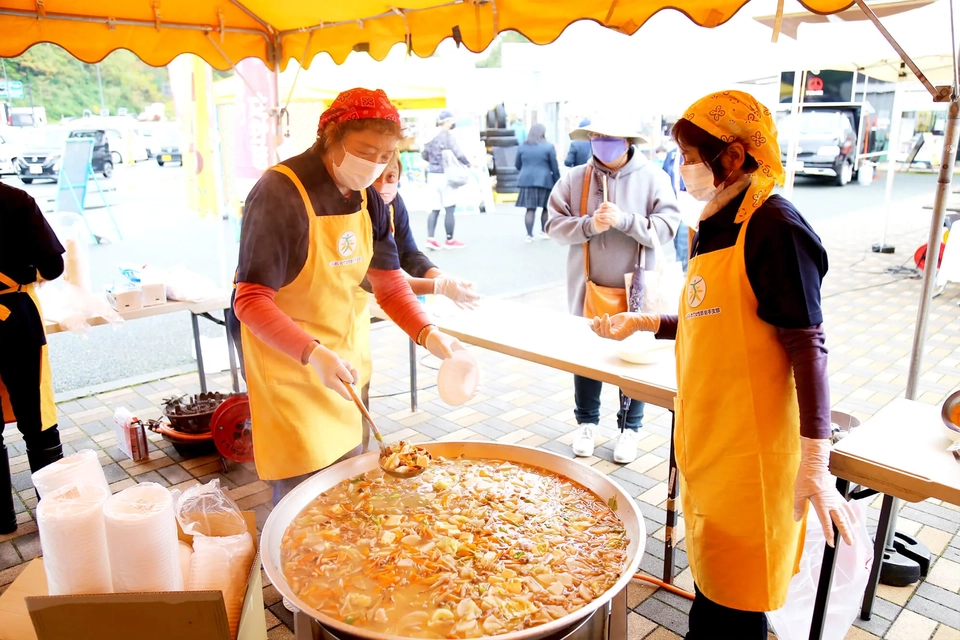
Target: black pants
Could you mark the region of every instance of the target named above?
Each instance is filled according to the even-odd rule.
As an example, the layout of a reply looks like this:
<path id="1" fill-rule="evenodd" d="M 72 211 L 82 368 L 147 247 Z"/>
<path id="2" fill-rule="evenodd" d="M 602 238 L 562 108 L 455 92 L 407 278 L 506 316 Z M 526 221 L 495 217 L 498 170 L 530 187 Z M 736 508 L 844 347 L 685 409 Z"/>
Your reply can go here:
<path id="1" fill-rule="evenodd" d="M 765 613 L 735 610 L 716 603 L 710 600 L 695 586 L 695 597 L 689 613 L 689 630 L 684 640 L 766 640 L 768 636 L 768 627 Z"/>
<path id="2" fill-rule="evenodd" d="M 534 225 L 536 209 L 528 208 L 525 213 L 525 222 L 527 234 L 529 237 L 533 237 L 533 225 Z M 547 219 L 547 211 L 545 208 L 541 210 L 541 221 L 540 228 L 541 232 L 545 233 L 545 227 Z"/>
<path id="3" fill-rule="evenodd" d="M 444 208 L 445 213 L 444 224 L 447 240 L 452 240 L 454 236 L 455 226 L 455 206 L 449 206 Z M 433 210 L 428 217 L 428 238 L 434 238 L 440 212 L 440 210 Z"/>
<path id="4" fill-rule="evenodd" d="M 42 346 L 34 341 L 14 339 L 9 333 L 5 331 L 0 357 L 0 377 L 7 389 L 16 420 L 17 427 L 21 433 L 31 458 L 31 466 L 43 467 L 42 453 L 61 444 L 56 424 L 42 431 L 41 398 L 40 382 L 41 376 L 41 360 Z M 0 406 L 0 441 L 1 443 L 5 419 Z"/>

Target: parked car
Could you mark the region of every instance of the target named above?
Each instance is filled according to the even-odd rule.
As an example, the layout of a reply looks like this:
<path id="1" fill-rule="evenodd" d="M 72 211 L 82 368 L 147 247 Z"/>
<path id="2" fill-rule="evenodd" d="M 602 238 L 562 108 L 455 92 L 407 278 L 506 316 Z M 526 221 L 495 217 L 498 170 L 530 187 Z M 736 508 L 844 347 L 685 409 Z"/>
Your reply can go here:
<path id="1" fill-rule="evenodd" d="M 15 174 L 16 172 L 15 167 L 16 147 L 11 139 L 0 130 L 0 175 Z"/>
<path id="2" fill-rule="evenodd" d="M 182 154 L 180 144 L 180 133 L 178 127 L 168 127 L 161 131 L 154 131 L 154 138 L 157 142 L 154 148 L 154 152 L 158 165 L 163 166 L 169 162 L 175 162 L 181 165 L 183 164 Z"/>
<path id="3" fill-rule="evenodd" d="M 148 140 L 142 136 L 140 130 L 141 123 L 132 117 L 124 116 L 93 116 L 85 115 L 84 117 L 71 121 L 67 127 L 72 130 L 86 130 L 101 129 L 105 131 L 111 151 L 112 161 L 115 166 L 131 159 L 135 162 L 147 160 L 150 156 L 147 150 Z"/>
<path id="4" fill-rule="evenodd" d="M 28 130 L 15 164 L 16 172 L 22 182 L 28 184 L 40 179 L 57 180 L 60 166 L 60 161 L 64 148 L 64 144 L 68 134 L 66 130 L 55 127 L 41 127 Z"/>
<path id="5" fill-rule="evenodd" d="M 839 187 L 848 184 L 855 176 L 856 166 L 857 137 L 852 110 L 841 108 L 816 107 L 806 109 L 799 114 L 799 136 L 796 175 L 820 176 L 831 178 Z M 782 120 L 778 128 L 783 131 L 793 131 L 793 116 L 789 115 Z M 784 136 L 780 141 L 782 162 L 786 163 L 789 140 Z"/>
<path id="6" fill-rule="evenodd" d="M 114 165 L 112 161 L 113 158 L 109 143 L 108 134 L 102 129 L 91 129 L 87 130 L 75 130 L 70 132 L 69 138 L 73 139 L 78 138 L 90 138 L 94 139 L 94 144 L 91 162 L 94 173 L 100 173 L 106 178 L 110 178 L 113 173 Z"/>

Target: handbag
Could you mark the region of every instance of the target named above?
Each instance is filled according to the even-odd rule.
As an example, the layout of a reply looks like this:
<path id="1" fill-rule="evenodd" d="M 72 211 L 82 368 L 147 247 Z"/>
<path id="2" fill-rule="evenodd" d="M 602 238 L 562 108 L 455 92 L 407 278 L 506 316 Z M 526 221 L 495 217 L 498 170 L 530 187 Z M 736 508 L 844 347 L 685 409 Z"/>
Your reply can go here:
<path id="1" fill-rule="evenodd" d="M 456 189 L 467 184 L 469 177 L 467 170 L 456 157 L 452 150 L 448 149 L 443 149 L 441 156 L 442 164 L 446 181 L 448 187 Z"/>
<path id="2" fill-rule="evenodd" d="M 583 310 L 583 316 L 589 319 L 596 317 L 602 317 L 605 313 L 610 316 L 628 311 L 627 290 L 623 288 L 601 286 L 590 280 L 590 261 L 589 240 L 583 244 L 585 281 L 586 285 Z M 586 215 L 592 172 L 592 167 L 587 164 L 585 172 L 580 207 L 580 217 Z"/>

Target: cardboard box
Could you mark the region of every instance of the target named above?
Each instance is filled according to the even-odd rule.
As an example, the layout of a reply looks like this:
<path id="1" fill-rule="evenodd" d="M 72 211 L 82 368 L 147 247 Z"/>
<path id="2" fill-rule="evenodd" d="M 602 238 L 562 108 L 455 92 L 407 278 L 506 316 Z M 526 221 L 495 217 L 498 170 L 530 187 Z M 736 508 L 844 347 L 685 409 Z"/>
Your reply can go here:
<path id="1" fill-rule="evenodd" d="M 0 598 L 0 640 L 129 640 L 231 640 L 222 594 L 218 591 L 192 591 L 56 596 L 47 596 L 46 578 L 41 558 L 32 561 Z M 266 640 L 267 634 L 263 605 L 260 554 L 258 549 L 249 574 L 238 633 L 238 640 Z M 258 548 L 255 512 L 243 512 L 247 526 Z M 181 532 L 180 538 L 188 543 L 193 540 Z"/>
<path id="2" fill-rule="evenodd" d="M 107 290 L 107 298 L 115 309 L 122 312 L 127 311 L 135 311 L 143 308 L 141 292 L 139 287 L 133 285 L 115 286 L 115 287 Z"/>
<path id="3" fill-rule="evenodd" d="M 161 283 L 147 283 L 141 282 L 140 286 L 142 306 L 147 307 L 165 304 L 167 300 L 166 297 L 165 285 Z"/>

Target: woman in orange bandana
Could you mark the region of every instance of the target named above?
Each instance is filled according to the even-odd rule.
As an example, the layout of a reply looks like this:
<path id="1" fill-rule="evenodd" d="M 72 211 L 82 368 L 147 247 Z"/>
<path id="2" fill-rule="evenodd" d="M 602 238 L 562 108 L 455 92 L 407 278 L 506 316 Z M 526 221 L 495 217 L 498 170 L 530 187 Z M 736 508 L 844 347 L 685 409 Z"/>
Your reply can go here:
<path id="1" fill-rule="evenodd" d="M 346 385 L 359 383 L 356 367 L 362 359 L 364 328 L 355 310 L 359 286 L 366 276 L 381 307 L 410 337 L 442 359 L 463 348 L 458 341 L 437 331 L 418 303 L 403 276 L 386 206 L 373 185 L 393 156 L 401 134 L 399 114 L 382 90 L 355 89 L 341 93 L 320 119 L 316 143 L 309 150 L 269 169 L 252 189 L 246 201 L 241 237 L 234 310 L 241 324 L 244 370 L 249 392 L 255 457 L 258 474 L 274 486 L 274 504 L 311 473 L 361 451 L 361 415 L 351 401 Z"/>
<path id="2" fill-rule="evenodd" d="M 848 544 L 856 516 L 836 490 L 828 470 L 830 415 L 827 357 L 820 305 L 820 283 L 827 269 L 827 257 L 818 237 L 793 205 L 771 191 L 783 178 L 776 128 L 769 110 L 746 93 L 731 91 L 713 94 L 694 103 L 673 129 L 684 162 L 680 169 L 687 191 L 706 203 L 695 238 L 679 316 L 657 316 L 627 313 L 593 320 L 597 334 L 619 340 L 641 330 L 655 332 L 658 338 L 676 339 L 678 392 L 675 404 L 676 427 L 674 437 L 689 560 L 696 587 L 686 640 L 766 640 L 766 612 L 782 607 L 802 550 L 804 518 L 809 500 L 831 545 L 834 522 Z"/>

